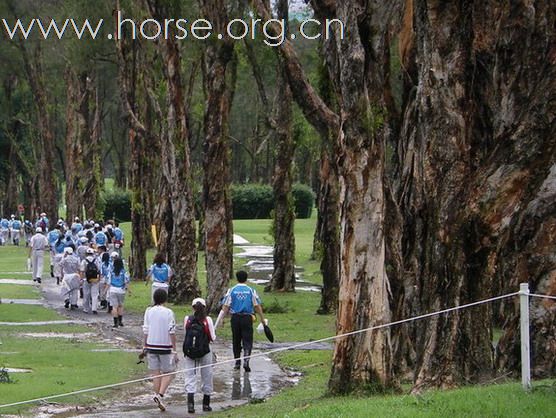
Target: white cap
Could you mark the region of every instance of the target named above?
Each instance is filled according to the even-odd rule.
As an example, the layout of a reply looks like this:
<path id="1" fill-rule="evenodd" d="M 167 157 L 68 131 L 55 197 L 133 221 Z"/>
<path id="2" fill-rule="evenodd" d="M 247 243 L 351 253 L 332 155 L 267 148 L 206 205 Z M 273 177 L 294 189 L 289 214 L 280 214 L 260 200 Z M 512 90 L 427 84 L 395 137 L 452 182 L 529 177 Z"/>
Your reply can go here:
<path id="1" fill-rule="evenodd" d="M 41 227 L 37 227 L 35 231 L 38 233 L 42 233 L 42 228 Z"/>
<path id="2" fill-rule="evenodd" d="M 97 223 L 95 223 L 94 226 L 95 228 L 99 228 L 101 226 Z"/>
<path id="3" fill-rule="evenodd" d="M 88 242 L 88 238 L 84 236 L 83 235 L 80 239 L 81 244 L 82 243 L 84 243 Z"/>
<path id="4" fill-rule="evenodd" d="M 87 254 L 94 254 L 95 252 L 93 248 L 87 248 L 86 253 Z"/>
<path id="5" fill-rule="evenodd" d="M 15 215 L 13 214 L 12 213 L 11 218 L 15 218 Z"/>
<path id="6" fill-rule="evenodd" d="M 195 298 L 192 302 L 192 306 L 195 306 L 196 304 L 200 304 L 206 307 L 206 301 L 202 298 Z"/>
<path id="7" fill-rule="evenodd" d="M 65 247 L 64 249 L 64 253 L 67 254 L 73 254 L 73 248 L 71 247 Z"/>
<path id="8" fill-rule="evenodd" d="M 46 212 L 45 214 L 44 212 L 39 215 L 42 217 L 46 216 Z"/>
<path id="9" fill-rule="evenodd" d="M 112 229 L 112 225 L 111 224 L 107 224 L 106 227 L 108 229 Z"/>
<path id="10" fill-rule="evenodd" d="M 115 251 L 110 254 L 111 258 L 119 258 L 119 253 Z"/>
<path id="11" fill-rule="evenodd" d="M 76 216 L 74 219 L 74 221 L 79 221 L 79 217 Z"/>

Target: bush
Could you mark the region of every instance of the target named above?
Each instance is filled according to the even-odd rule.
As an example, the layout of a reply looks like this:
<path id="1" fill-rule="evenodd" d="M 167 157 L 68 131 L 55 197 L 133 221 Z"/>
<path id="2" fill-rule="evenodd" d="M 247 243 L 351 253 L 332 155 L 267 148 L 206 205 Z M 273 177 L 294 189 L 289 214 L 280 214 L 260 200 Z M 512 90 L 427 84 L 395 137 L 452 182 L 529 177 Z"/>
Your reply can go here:
<path id="1" fill-rule="evenodd" d="M 315 199 L 315 194 L 309 186 L 302 184 L 298 183 L 293 185 L 292 191 L 295 207 L 296 218 L 301 219 L 306 219 L 311 217 L 311 215 Z"/>
<path id="2" fill-rule="evenodd" d="M 103 213 L 105 219 L 114 219 L 120 222 L 126 222 L 131 220 L 131 192 L 129 191 L 115 188 L 112 190 L 103 192 L 101 198 L 104 204 L 104 209 Z"/>
<path id="3" fill-rule="evenodd" d="M 269 219 L 274 205 L 273 191 L 271 186 L 259 184 L 245 184 L 243 185 L 233 185 L 231 189 L 232 198 L 233 214 L 234 219 Z"/>
<path id="4" fill-rule="evenodd" d="M 253 184 L 245 184 L 243 185 L 233 185 L 231 190 L 232 196 L 233 215 L 234 219 L 268 219 L 273 217 L 272 212 L 274 208 L 274 197 L 271 185 Z M 302 184 L 294 184 L 292 191 L 295 207 L 295 213 L 297 218 L 302 219 L 310 218 L 314 203 L 315 196 L 310 187 Z"/>

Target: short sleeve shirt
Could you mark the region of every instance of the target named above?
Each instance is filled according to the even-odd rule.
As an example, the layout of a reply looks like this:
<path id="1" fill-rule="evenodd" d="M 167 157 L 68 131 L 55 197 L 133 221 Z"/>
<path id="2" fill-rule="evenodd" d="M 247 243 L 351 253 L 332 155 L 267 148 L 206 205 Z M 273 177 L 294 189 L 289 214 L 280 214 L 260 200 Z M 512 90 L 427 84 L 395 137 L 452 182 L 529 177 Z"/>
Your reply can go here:
<path id="1" fill-rule="evenodd" d="M 255 290 L 244 284 L 241 283 L 228 290 L 228 291 L 224 299 L 223 305 L 229 306 L 231 314 L 254 314 L 254 307 L 260 305 L 260 300 Z"/>

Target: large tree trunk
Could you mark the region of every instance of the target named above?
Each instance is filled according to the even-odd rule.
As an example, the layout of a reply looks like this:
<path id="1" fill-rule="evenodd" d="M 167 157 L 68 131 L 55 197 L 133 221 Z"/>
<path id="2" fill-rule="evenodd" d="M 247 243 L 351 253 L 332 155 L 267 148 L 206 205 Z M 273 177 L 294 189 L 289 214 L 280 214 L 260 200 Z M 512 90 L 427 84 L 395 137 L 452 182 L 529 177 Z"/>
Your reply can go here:
<path id="1" fill-rule="evenodd" d="M 84 176 L 83 195 L 83 201 L 85 208 L 86 217 L 90 219 L 98 219 L 104 215 L 97 212 L 97 204 L 100 194 L 100 189 L 102 185 L 102 174 L 101 159 L 102 151 L 100 142 L 102 133 L 101 130 L 102 125 L 101 120 L 102 107 L 100 101 L 98 87 L 95 87 L 93 97 L 94 109 L 91 116 L 90 111 L 83 112 L 83 116 L 87 115 L 87 120 L 86 130 L 82 130 L 82 135 L 86 135 L 86 142 L 83 142 L 84 146 L 84 154 L 85 160 L 84 165 L 86 176 Z M 90 81 L 85 80 L 85 87 L 91 91 Z"/>
<path id="2" fill-rule="evenodd" d="M 277 87 L 275 127 L 275 136 L 277 145 L 276 162 L 274 171 L 273 186 L 275 204 L 274 211 L 274 251 L 273 255 L 274 269 L 271 279 L 267 289 L 274 291 L 295 291 L 295 249 L 294 226 L 295 216 L 292 189 L 292 170 L 295 148 L 292 132 L 292 95 L 287 80 L 287 76 L 284 70 L 284 65 L 280 64 L 278 68 L 277 75 Z M 277 5 L 277 18 L 289 22 L 288 8 L 289 4 L 288 0 L 278 0 Z"/>
<path id="3" fill-rule="evenodd" d="M 80 91 L 78 81 L 76 75 L 68 65 L 65 73 L 66 89 L 67 89 L 65 150 L 66 178 L 66 218 L 70 225 L 75 216 L 82 216 L 83 198 L 82 183 L 83 168 L 82 137 L 78 134 L 77 113 L 80 106 L 79 101 L 85 99 Z"/>
<path id="4" fill-rule="evenodd" d="M 39 151 L 37 171 L 39 188 L 38 203 L 40 207 L 40 211 L 47 213 L 48 217 L 55 221 L 58 217 L 58 203 L 56 193 L 56 180 L 54 175 L 56 171 L 54 167 L 54 153 L 55 145 L 49 112 L 48 111 L 49 106 L 46 89 L 44 83 L 44 76 L 42 71 L 40 47 L 36 48 L 32 57 L 23 42 L 22 40 L 19 45 L 21 50 L 26 73 L 34 99 L 39 133 Z"/>
<path id="5" fill-rule="evenodd" d="M 165 181 L 164 189 L 170 196 L 168 201 L 164 206 L 164 221 L 166 242 L 165 249 L 168 255 L 168 260 L 174 271 L 174 277 L 171 283 L 169 292 L 171 300 L 180 303 L 190 302 L 194 298 L 200 295 L 197 277 L 197 257 L 194 200 L 192 184 L 189 137 L 189 130 L 187 124 L 185 95 L 180 66 L 180 53 L 177 42 L 171 38 L 159 43 L 159 50 L 164 63 L 164 74 L 168 87 L 168 95 L 167 99 L 168 111 L 166 119 L 168 129 L 161 135 L 162 167 L 163 177 Z M 149 0 L 149 6 L 153 17 L 161 20 L 170 16 L 168 11 L 159 1 Z"/>
<path id="6" fill-rule="evenodd" d="M 231 103 L 229 93 L 230 88 L 227 78 L 234 52 L 234 41 L 226 38 L 222 40 L 212 39 L 206 40 L 203 53 L 203 73 L 206 96 L 204 123 L 205 128 L 204 161 L 204 194 L 206 249 L 207 285 L 207 307 L 214 312 L 218 307 L 218 302 L 224 294 L 232 275 L 232 253 L 233 237 L 230 187 L 230 154 L 227 127 Z M 229 19 L 225 2 L 221 0 L 199 0 L 202 14 L 213 23 L 215 33 L 223 33 Z"/>

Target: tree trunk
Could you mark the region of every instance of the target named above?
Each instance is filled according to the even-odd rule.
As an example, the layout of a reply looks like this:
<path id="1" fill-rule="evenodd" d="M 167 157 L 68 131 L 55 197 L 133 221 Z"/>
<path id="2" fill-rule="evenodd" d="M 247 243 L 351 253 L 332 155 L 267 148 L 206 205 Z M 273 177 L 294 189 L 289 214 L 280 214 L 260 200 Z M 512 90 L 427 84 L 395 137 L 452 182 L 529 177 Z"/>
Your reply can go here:
<path id="1" fill-rule="evenodd" d="M 227 79 L 234 52 L 234 41 L 225 37 L 223 40 L 210 39 L 205 41 L 203 55 L 203 71 L 206 99 L 204 120 L 205 132 L 204 159 L 204 194 L 206 249 L 207 285 L 207 306 L 210 311 L 217 311 L 219 301 L 225 292 L 232 275 L 232 249 L 233 241 L 231 199 L 229 186 L 230 178 L 230 154 L 227 133 L 227 127 L 230 109 L 229 85 Z M 215 33 L 223 33 L 229 19 L 224 0 L 199 0 L 202 13 L 205 17 L 213 22 Z"/>
<path id="2" fill-rule="evenodd" d="M 39 135 L 39 151 L 38 166 L 36 167 L 39 187 L 38 203 L 41 212 L 47 213 L 48 217 L 54 220 L 58 219 L 58 203 L 56 193 L 56 187 L 54 161 L 54 152 L 55 146 L 50 117 L 48 110 L 48 101 L 41 64 L 41 55 L 39 46 L 35 49 L 35 53 L 31 57 L 22 40 L 19 44 L 23 59 L 26 73 L 35 102 Z"/>
<path id="3" fill-rule="evenodd" d="M 178 45 L 174 39 L 170 37 L 159 44 L 159 50 L 164 63 L 164 73 L 167 85 L 168 95 L 167 99 L 168 111 L 166 119 L 167 129 L 161 136 L 162 166 L 163 178 L 165 182 L 164 190 L 169 193 L 169 201 L 165 206 L 163 223 L 166 227 L 165 234 L 167 242 L 165 246 L 168 256 L 168 261 L 174 270 L 174 276 L 170 286 L 169 296 L 172 301 L 179 303 L 189 302 L 200 294 L 197 276 L 197 256 L 194 201 L 190 157 L 189 132 L 187 124 L 185 95 L 180 66 L 181 62 Z M 149 7 L 154 18 L 161 20 L 168 17 L 168 11 L 159 1 L 149 0 Z M 175 149 L 179 150 L 179 156 Z"/>
<path id="4" fill-rule="evenodd" d="M 84 165 L 87 176 L 84 181 L 83 196 L 83 201 L 87 218 L 92 219 L 99 219 L 104 215 L 97 212 L 97 204 L 100 194 L 100 189 L 102 185 L 101 148 L 101 140 L 102 130 L 101 117 L 102 109 L 100 101 L 98 87 L 95 87 L 93 96 L 94 104 L 92 115 L 92 119 L 89 111 L 83 113 L 83 117 L 87 116 L 86 130 L 81 133 L 86 136 L 84 149 L 85 161 Z M 84 87 L 90 90 L 94 89 L 89 85 L 91 81 L 85 81 L 87 85 Z"/>
<path id="5" fill-rule="evenodd" d="M 82 149 L 82 137 L 78 134 L 77 119 L 77 113 L 80 106 L 79 102 L 83 97 L 75 74 L 68 65 L 65 74 L 66 86 L 67 90 L 65 150 L 66 178 L 66 218 L 69 225 L 76 216 L 81 216 L 82 212 L 83 202 L 82 179 L 84 163 Z"/>
<path id="6" fill-rule="evenodd" d="M 275 127 L 275 138 L 277 145 L 276 162 L 274 171 L 273 186 L 275 204 L 274 211 L 274 251 L 273 256 L 274 270 L 267 290 L 291 292 L 295 291 L 295 249 L 294 226 L 295 216 L 292 189 L 292 169 L 295 147 L 292 132 L 292 95 L 287 80 L 283 64 L 278 66 L 277 77 L 277 87 Z M 279 0 L 277 4 L 278 18 L 288 23 L 289 19 L 288 8 L 289 4 L 288 0 Z"/>

